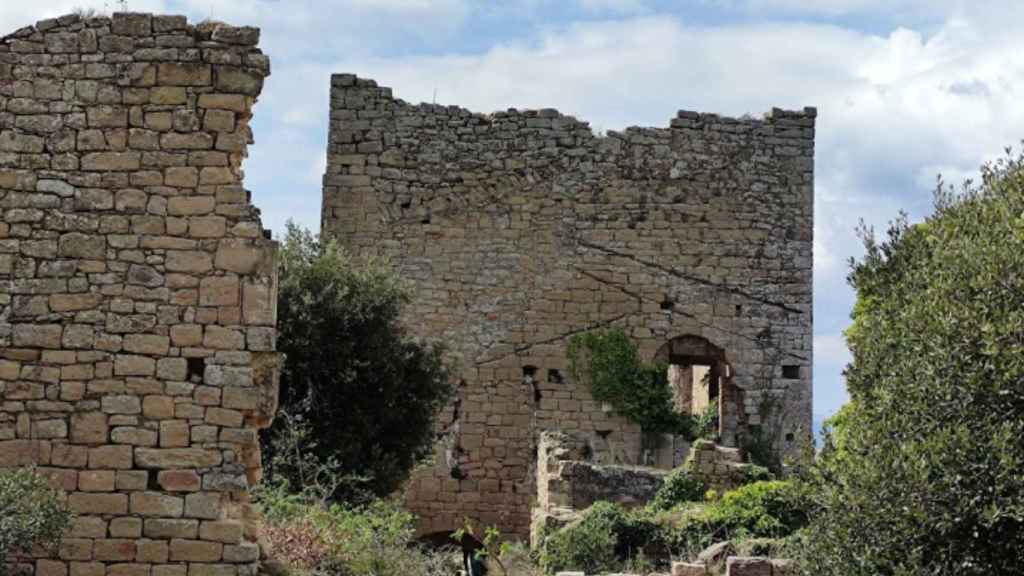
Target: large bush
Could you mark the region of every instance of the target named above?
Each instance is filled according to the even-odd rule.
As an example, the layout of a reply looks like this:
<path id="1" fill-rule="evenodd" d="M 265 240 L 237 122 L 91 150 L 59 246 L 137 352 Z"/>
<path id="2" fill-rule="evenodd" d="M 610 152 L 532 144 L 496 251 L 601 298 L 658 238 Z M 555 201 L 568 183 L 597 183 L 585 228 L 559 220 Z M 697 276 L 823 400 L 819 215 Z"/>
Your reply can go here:
<path id="1" fill-rule="evenodd" d="M 1024 555 L 1024 289 L 1024 166 L 1020 157 L 983 168 L 983 181 L 956 194 L 940 186 L 934 215 L 914 226 L 899 218 L 881 242 L 865 233 L 866 256 L 853 265 L 849 280 L 857 292 L 857 302 L 847 338 L 853 357 L 845 375 L 853 402 L 836 423 L 810 480 L 816 491 L 816 511 L 808 534 L 804 562 L 808 574 L 851 576 L 885 574 L 914 575 L 956 574 L 961 576 L 1019 573 Z"/>
<path id="2" fill-rule="evenodd" d="M 34 547 L 55 548 L 63 532 L 69 527 L 72 516 L 67 510 L 57 492 L 50 488 L 46 480 L 30 469 L 0 470 L 0 564 L 0 574 L 9 573 L 11 566 L 7 563 L 14 560 L 13 555 L 31 551 Z"/>
<path id="3" fill-rule="evenodd" d="M 409 290 L 383 263 L 357 261 L 332 242 L 323 242 L 290 224 L 280 252 L 278 314 L 278 349 L 287 355 L 281 375 L 280 407 L 289 416 L 277 418 L 272 428 L 262 435 L 266 469 L 271 480 L 286 478 L 298 489 L 311 482 L 310 470 L 330 470 L 335 482 L 327 482 L 334 498 L 352 501 L 391 493 L 407 478 L 411 468 L 432 449 L 435 417 L 450 395 L 451 387 L 440 347 L 415 341 L 400 325 L 399 317 L 410 296 Z"/>

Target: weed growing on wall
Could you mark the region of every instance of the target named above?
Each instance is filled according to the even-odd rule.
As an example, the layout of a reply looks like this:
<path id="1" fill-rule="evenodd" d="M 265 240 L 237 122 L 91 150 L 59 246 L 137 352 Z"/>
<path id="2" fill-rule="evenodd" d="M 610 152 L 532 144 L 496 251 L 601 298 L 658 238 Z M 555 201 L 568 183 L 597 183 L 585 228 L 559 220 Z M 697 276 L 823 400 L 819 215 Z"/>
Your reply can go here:
<path id="1" fill-rule="evenodd" d="M 57 492 L 50 487 L 46 479 L 27 468 L 0 471 L 0 541 L 0 576 L 12 573 L 13 566 L 9 564 L 15 554 L 28 552 L 37 546 L 50 550 L 55 549 L 62 534 L 70 525 L 72 515 L 66 508 Z"/>
<path id="2" fill-rule="evenodd" d="M 694 435 L 694 420 L 690 415 L 678 413 L 673 409 L 672 396 L 667 377 L 667 365 L 660 363 L 646 363 L 641 360 L 637 346 L 620 328 L 592 331 L 573 336 L 569 341 L 567 352 L 571 374 L 576 380 L 587 384 L 595 400 L 608 403 L 620 415 L 640 425 L 645 432 L 678 434 L 692 439 Z"/>

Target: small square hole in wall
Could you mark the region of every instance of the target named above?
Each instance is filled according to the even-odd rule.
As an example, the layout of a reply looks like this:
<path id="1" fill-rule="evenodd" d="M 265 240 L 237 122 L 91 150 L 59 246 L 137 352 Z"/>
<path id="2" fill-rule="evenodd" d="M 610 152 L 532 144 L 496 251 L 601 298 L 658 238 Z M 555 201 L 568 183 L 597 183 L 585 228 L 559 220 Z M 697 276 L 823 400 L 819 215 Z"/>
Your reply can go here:
<path id="1" fill-rule="evenodd" d="M 800 365 L 783 365 L 782 370 L 782 377 L 786 379 L 800 379 Z"/>
<path id="2" fill-rule="evenodd" d="M 190 357 L 186 359 L 187 365 L 187 378 L 191 381 L 201 381 L 204 376 L 205 368 L 205 359 L 203 358 Z"/>
<path id="3" fill-rule="evenodd" d="M 795 436 L 792 432 L 785 434 L 785 438 L 786 442 L 790 443 L 794 441 L 795 440 Z"/>

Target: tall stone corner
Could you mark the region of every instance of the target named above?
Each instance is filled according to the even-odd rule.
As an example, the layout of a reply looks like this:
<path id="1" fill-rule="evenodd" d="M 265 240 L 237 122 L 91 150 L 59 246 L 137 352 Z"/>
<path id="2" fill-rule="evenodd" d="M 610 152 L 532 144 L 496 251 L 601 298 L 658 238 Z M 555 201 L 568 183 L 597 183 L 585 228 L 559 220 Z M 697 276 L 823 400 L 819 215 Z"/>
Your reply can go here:
<path id="1" fill-rule="evenodd" d="M 183 17 L 121 12 L 110 17 L 63 16 L 20 29 L 0 40 L 0 394 L 0 467 L 34 466 L 64 492 L 77 518 L 55 554 L 20 557 L 21 564 L 41 575 L 252 576 L 260 557 L 248 492 L 261 473 L 257 429 L 269 425 L 277 404 L 276 299 L 275 243 L 269 239 L 243 185 L 241 166 L 253 137 L 248 124 L 269 69 L 269 59 L 258 49 L 259 29 L 208 22 L 192 25 Z"/>

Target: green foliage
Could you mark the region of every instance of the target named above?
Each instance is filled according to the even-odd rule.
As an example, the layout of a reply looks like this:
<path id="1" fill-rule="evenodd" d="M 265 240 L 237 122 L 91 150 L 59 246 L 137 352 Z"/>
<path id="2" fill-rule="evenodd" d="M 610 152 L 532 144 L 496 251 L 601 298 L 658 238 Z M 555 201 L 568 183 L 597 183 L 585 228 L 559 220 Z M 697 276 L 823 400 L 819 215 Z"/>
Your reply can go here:
<path id="1" fill-rule="evenodd" d="M 691 476 L 685 468 L 681 467 L 674 470 L 667 475 L 662 486 L 657 492 L 650 505 L 655 510 L 668 510 L 684 502 L 699 502 L 703 500 L 707 489 L 703 481 L 698 478 Z"/>
<path id="2" fill-rule="evenodd" d="M 777 538 L 787 536 L 806 525 L 807 521 L 807 504 L 799 487 L 790 482 L 782 481 L 763 481 L 745 485 L 725 493 L 721 498 L 706 508 L 706 520 L 719 531 L 728 535 L 732 538 Z"/>
<path id="3" fill-rule="evenodd" d="M 508 543 L 502 542 L 500 530 L 494 526 L 484 528 L 483 533 L 478 537 L 476 529 L 471 521 L 466 517 L 463 526 L 452 533 L 452 539 L 461 544 L 468 535 L 479 542 L 481 547 L 474 552 L 475 559 L 485 563 L 489 559 L 492 564 L 496 565 L 503 575 L 507 576 L 508 572 L 501 560 L 503 550 Z"/>
<path id="4" fill-rule="evenodd" d="M 981 185 L 967 183 L 958 194 L 940 183 L 933 215 L 921 224 L 910 225 L 904 216 L 892 224 L 885 239 L 878 242 L 870 231 L 863 233 L 866 255 L 854 263 L 848 279 L 858 294 L 852 325 L 845 334 L 854 359 L 845 372 L 852 402 L 834 423 L 818 462 L 807 477 L 815 504 L 802 559 L 808 573 L 846 576 L 955 574 L 965 576 L 1019 572 L 1024 548 L 1024 340 L 1024 162 L 1019 155 L 983 168 Z"/>
<path id="5" fill-rule="evenodd" d="M 45 478 L 38 475 L 31 468 L 0 471 L 0 521 L 0 574 L 7 574 L 12 567 L 9 563 L 15 554 L 27 552 L 37 546 L 51 550 L 55 549 L 63 532 L 70 526 L 72 515 L 63 504 L 59 494 L 49 486 Z"/>
<path id="6" fill-rule="evenodd" d="M 769 481 L 750 484 L 725 493 L 721 498 L 711 500 L 704 504 L 685 504 L 662 516 L 659 522 L 662 526 L 662 539 L 677 557 L 691 557 L 704 548 L 714 543 L 729 540 L 736 542 L 752 538 L 781 538 L 789 536 L 807 524 L 807 504 L 798 487 L 789 482 Z"/>
<path id="7" fill-rule="evenodd" d="M 754 464 L 748 464 L 743 470 L 743 484 L 750 484 L 760 482 L 770 481 L 775 479 L 775 475 L 766 467 Z"/>
<path id="8" fill-rule="evenodd" d="M 618 505 L 606 502 L 598 502 L 584 512 L 581 519 L 552 533 L 545 539 L 540 555 L 540 563 L 546 574 L 551 574 L 564 570 L 580 570 L 590 573 L 622 569 L 625 560 L 634 554 L 650 538 L 652 530 L 642 527 L 624 510 Z"/>
<path id="9" fill-rule="evenodd" d="M 277 419 L 272 428 L 262 434 L 266 470 L 271 480 L 283 476 L 295 489 L 312 482 L 321 488 L 332 488 L 332 498 L 353 502 L 367 501 L 367 495 L 391 494 L 407 477 L 413 466 L 430 452 L 436 415 L 452 393 L 440 346 L 417 343 L 401 327 L 398 316 L 410 297 L 406 286 L 381 262 L 357 262 L 332 242 L 323 242 L 290 223 L 279 255 L 278 348 L 287 355 L 281 375 L 280 405 L 290 417 Z"/>
<path id="10" fill-rule="evenodd" d="M 457 572 L 458 562 L 455 556 L 445 551 L 433 553 L 414 544 L 414 516 L 393 502 L 380 500 L 361 506 L 351 507 L 338 504 L 328 505 L 295 494 L 279 486 L 264 486 L 257 494 L 257 502 L 264 516 L 263 539 L 268 543 L 271 556 L 286 563 L 291 572 L 324 573 L 340 576 L 445 576 Z"/>
<path id="11" fill-rule="evenodd" d="M 808 503 L 800 485 L 781 481 L 756 482 L 725 493 L 721 498 L 702 503 L 692 500 L 700 498 L 701 493 L 693 491 L 694 485 L 685 479 L 678 483 L 686 497 L 667 509 L 668 495 L 646 507 L 628 511 L 618 505 L 605 502 L 596 503 L 584 513 L 579 520 L 551 533 L 545 538 L 540 553 L 540 564 L 548 574 L 563 570 L 581 570 L 591 573 L 624 570 L 640 561 L 651 564 L 651 568 L 667 568 L 669 558 L 692 558 L 701 550 L 714 543 L 726 540 L 741 541 L 749 539 L 779 539 L 791 537 L 806 526 Z"/>
<path id="12" fill-rule="evenodd" d="M 719 407 L 718 398 L 713 398 L 700 414 L 694 423 L 694 437 L 700 439 L 717 440 L 719 431 Z"/>
<path id="13" fill-rule="evenodd" d="M 693 438 L 694 425 L 693 420 L 689 415 L 677 413 L 673 408 L 671 391 L 667 379 L 667 364 L 648 364 L 641 361 L 636 344 L 619 328 L 578 333 L 569 340 L 567 354 L 571 374 L 578 381 L 588 383 L 593 397 L 598 401 L 610 404 L 617 413 L 641 426 L 645 432 L 670 433 Z"/>
<path id="14" fill-rule="evenodd" d="M 759 467 L 767 469 L 771 474 L 782 474 L 782 462 L 778 453 L 774 448 L 771 437 L 758 426 L 752 426 L 742 442 L 742 451 L 747 462 Z"/>

